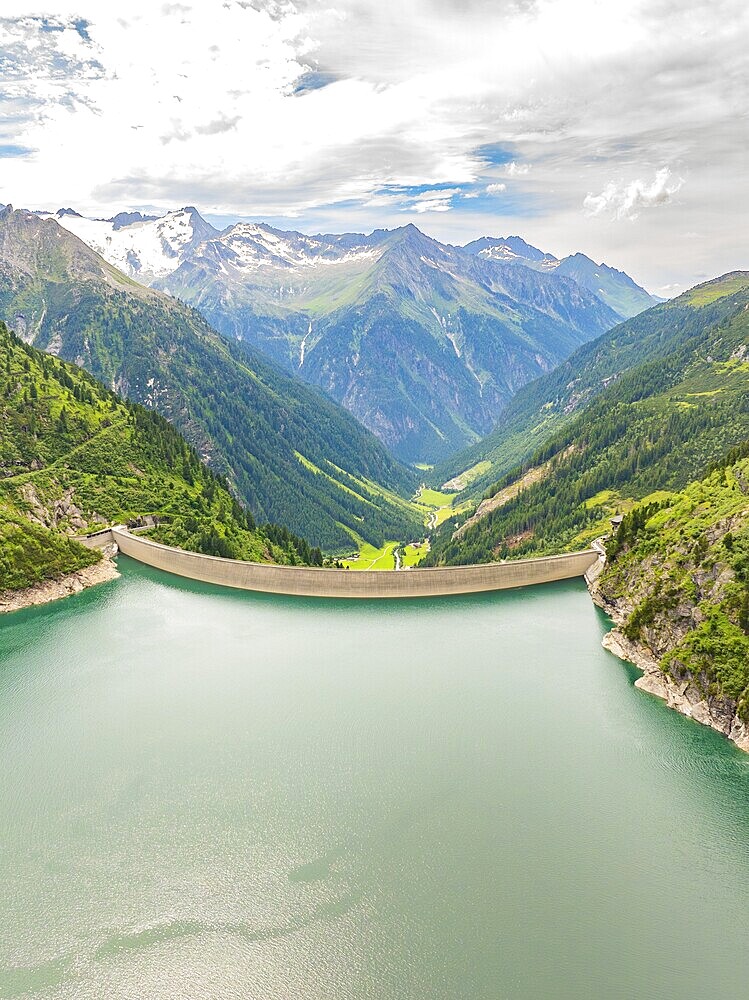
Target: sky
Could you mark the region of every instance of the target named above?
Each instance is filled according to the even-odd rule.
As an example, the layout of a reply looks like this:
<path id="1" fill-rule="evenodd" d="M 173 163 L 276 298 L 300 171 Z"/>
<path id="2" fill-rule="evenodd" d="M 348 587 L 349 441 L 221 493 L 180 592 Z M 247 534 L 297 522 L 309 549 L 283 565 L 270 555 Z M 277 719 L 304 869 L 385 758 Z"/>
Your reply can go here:
<path id="1" fill-rule="evenodd" d="M 73 208 L 87 216 L 108 217 L 123 209 L 160 213 L 193 204 L 215 225 L 247 218 L 305 232 L 367 231 L 412 223 L 439 240 L 460 244 L 483 235 L 518 235 L 559 257 L 578 250 L 626 271 L 653 292 L 667 296 L 728 270 L 749 269 L 749 8 L 744 0 L 190 0 L 176 3 L 133 0 L 124 5 L 92 0 L 3 0 L 0 15 L 0 202 L 31 209 Z"/>

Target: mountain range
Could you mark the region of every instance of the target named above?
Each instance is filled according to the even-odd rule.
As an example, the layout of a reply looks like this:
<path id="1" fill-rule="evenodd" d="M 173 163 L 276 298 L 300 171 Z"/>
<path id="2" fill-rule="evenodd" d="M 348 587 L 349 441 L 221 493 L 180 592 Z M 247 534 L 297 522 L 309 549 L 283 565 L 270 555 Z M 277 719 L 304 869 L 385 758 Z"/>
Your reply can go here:
<path id="1" fill-rule="evenodd" d="M 582 253 L 576 253 L 561 260 L 530 245 L 519 237 L 497 238 L 484 237 L 466 245 L 464 249 L 485 259 L 514 263 L 548 273 L 555 273 L 572 279 L 602 300 L 622 319 L 631 317 L 663 300 L 649 294 L 625 273 L 602 263 L 598 264 Z"/>
<path id="2" fill-rule="evenodd" d="M 331 552 L 347 552 L 359 537 L 379 546 L 387 538 L 407 537 L 418 531 L 421 519 L 400 496 L 412 494 L 417 476 L 396 461 L 362 425 L 318 390 L 284 374 L 247 345 L 220 337 L 197 312 L 158 290 L 143 287 L 102 259 L 97 253 L 55 221 L 7 207 L 0 214 L 0 317 L 26 342 L 85 368 L 111 389 L 168 417 L 216 472 L 226 477 L 232 489 L 259 521 L 278 522 Z"/>
<path id="3" fill-rule="evenodd" d="M 68 208 L 55 213 L 55 220 L 136 281 L 159 289 L 195 307 L 218 331 L 255 347 L 291 373 L 322 388 L 380 438 L 399 459 L 409 462 L 439 461 L 492 430 L 505 406 L 522 385 L 555 367 L 576 348 L 656 301 L 624 274 L 578 255 L 560 261 L 516 238 L 477 241 L 462 248 L 439 243 L 410 225 L 397 230 L 311 236 L 242 221 L 219 232 L 190 207 L 159 218 L 122 214 L 109 220 L 88 220 Z"/>
<path id="4" fill-rule="evenodd" d="M 507 422 L 477 448 L 461 454 L 433 472 L 435 480 L 479 467 L 480 471 L 466 491 L 481 503 L 464 526 L 448 526 L 435 542 L 430 558 L 435 563 L 468 563 L 579 547 L 610 530 L 609 518 L 628 510 L 634 501 L 659 495 L 659 491 L 680 490 L 703 474 L 730 449 L 749 439 L 749 272 L 736 272 L 699 286 L 632 319 L 580 349 L 558 369 L 520 391 L 508 409 Z"/>

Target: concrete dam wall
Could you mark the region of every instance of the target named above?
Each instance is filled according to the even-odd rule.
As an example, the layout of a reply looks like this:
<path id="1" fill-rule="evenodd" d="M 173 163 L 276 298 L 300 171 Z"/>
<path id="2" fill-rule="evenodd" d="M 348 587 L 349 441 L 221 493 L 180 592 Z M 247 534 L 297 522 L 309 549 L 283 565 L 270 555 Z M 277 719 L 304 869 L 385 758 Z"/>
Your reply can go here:
<path id="1" fill-rule="evenodd" d="M 499 590 L 582 577 L 600 557 L 594 549 L 550 557 L 457 567 L 431 568 L 402 571 L 356 571 L 261 564 L 220 558 L 173 548 L 133 534 L 122 528 L 116 527 L 91 537 L 90 544 L 101 545 L 113 540 L 125 555 L 155 568 L 197 581 L 240 589 L 285 595 L 338 598 L 408 598 L 441 596 Z"/>

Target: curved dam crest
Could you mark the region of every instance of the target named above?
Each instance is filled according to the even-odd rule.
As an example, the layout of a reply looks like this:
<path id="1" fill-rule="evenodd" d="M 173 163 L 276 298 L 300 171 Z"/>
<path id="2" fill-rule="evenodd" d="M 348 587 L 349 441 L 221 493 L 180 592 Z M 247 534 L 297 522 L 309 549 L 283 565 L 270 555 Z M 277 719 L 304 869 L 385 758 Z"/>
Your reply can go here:
<path id="1" fill-rule="evenodd" d="M 431 597 L 475 593 L 529 586 L 584 576 L 599 561 L 599 553 L 594 549 L 560 555 L 505 562 L 453 567 L 428 568 L 408 571 L 360 571 L 262 564 L 224 558 L 173 548 L 133 534 L 120 526 L 96 533 L 84 540 L 84 544 L 95 547 L 115 542 L 123 554 L 154 568 L 201 582 L 238 589 L 290 596 L 373 599 Z"/>

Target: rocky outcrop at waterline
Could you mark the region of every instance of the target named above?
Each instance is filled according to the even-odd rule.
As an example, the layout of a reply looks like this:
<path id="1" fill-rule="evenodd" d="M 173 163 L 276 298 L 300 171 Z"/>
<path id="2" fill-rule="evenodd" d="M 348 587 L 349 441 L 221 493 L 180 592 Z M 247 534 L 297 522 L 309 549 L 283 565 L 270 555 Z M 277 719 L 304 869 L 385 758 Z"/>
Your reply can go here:
<path id="1" fill-rule="evenodd" d="M 58 578 L 45 580 L 23 589 L 0 591 L 0 614 L 16 611 L 68 597 L 81 592 L 89 587 L 115 579 L 120 575 L 114 560 L 117 550 L 117 545 L 108 545 L 101 550 L 102 556 L 100 560 L 93 564 Z"/>
<path id="2" fill-rule="evenodd" d="M 668 706 L 730 738 L 742 750 L 749 751 L 749 464 L 744 449 L 740 449 L 703 481 L 691 484 L 681 493 L 665 494 L 633 507 L 607 546 L 607 565 L 588 586 L 594 601 L 614 620 L 616 626 L 604 639 L 604 646 L 621 658 L 631 661 L 644 672 L 636 686 L 665 700 Z"/>
<path id="3" fill-rule="evenodd" d="M 702 724 L 707 725 L 729 738 L 742 750 L 749 752 L 749 725 L 737 714 L 737 703 L 734 699 L 718 696 L 706 697 L 702 687 L 691 679 L 675 680 L 661 667 L 661 661 L 645 643 L 630 640 L 621 629 L 631 616 L 633 608 L 626 602 L 612 602 L 601 595 L 597 580 L 589 583 L 589 590 L 594 602 L 602 608 L 618 625 L 603 637 L 602 645 L 616 656 L 637 666 L 644 673 L 635 683 L 636 687 L 665 701 L 668 707 Z"/>

